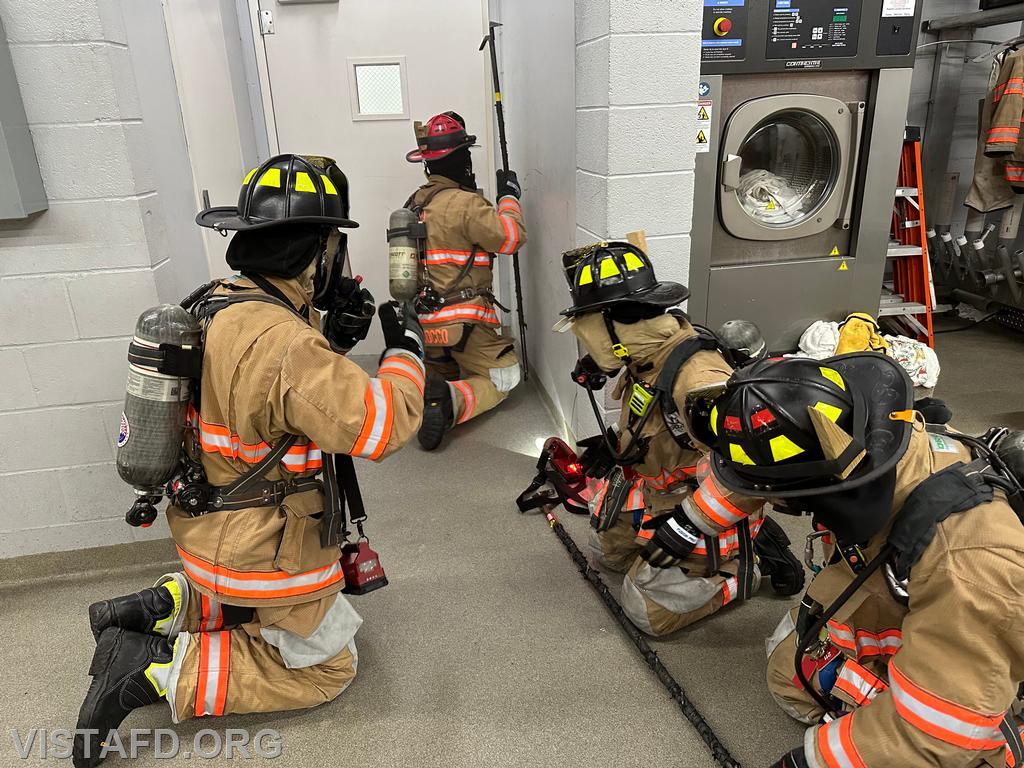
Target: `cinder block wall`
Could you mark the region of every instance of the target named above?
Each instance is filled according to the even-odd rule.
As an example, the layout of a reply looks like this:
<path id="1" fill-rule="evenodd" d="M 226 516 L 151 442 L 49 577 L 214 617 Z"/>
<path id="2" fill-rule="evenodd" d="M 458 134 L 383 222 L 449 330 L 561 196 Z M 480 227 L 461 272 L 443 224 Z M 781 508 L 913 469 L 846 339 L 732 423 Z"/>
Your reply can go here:
<path id="1" fill-rule="evenodd" d="M 139 312 L 159 301 L 154 270 L 169 260 L 163 218 L 147 156 L 149 151 L 119 3 L 109 0 L 0 0 L 1 11 L 51 209 L 27 220 L 0 222 L 0 558 L 30 553 L 110 544 L 164 533 L 157 526 L 142 534 L 124 524 L 123 515 L 132 497 L 113 466 L 115 440 L 123 398 L 126 345 Z"/>
<path id="2" fill-rule="evenodd" d="M 700 0 L 576 0 L 576 217 L 578 245 L 624 236 L 628 231 L 646 230 L 650 254 L 659 279 L 688 282 L 696 148 L 696 102 L 700 76 L 700 32 L 703 6 Z M 614 403 L 609 403 L 608 419 L 616 418 Z"/>

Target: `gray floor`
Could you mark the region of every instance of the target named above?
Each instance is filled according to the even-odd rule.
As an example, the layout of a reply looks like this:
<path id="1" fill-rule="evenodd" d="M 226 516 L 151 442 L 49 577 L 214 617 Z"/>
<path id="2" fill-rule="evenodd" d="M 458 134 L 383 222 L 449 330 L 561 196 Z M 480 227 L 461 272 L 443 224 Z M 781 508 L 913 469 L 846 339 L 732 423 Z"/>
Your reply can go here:
<path id="1" fill-rule="evenodd" d="M 350 689 L 334 703 L 308 712 L 195 721 L 177 727 L 184 742 L 203 727 L 280 729 L 286 750 L 274 765 L 429 766 L 712 766 L 707 750 L 641 661 L 540 517 L 518 515 L 511 501 L 532 474 L 537 441 L 550 434 L 551 424 L 534 393 L 523 387 L 502 409 L 463 427 L 443 451 L 427 455 L 414 446 L 379 466 L 362 466 L 363 491 L 372 504 L 371 530 L 392 582 L 389 588 L 352 600 L 366 621 L 358 636 L 361 672 Z M 71 727 L 88 680 L 85 674 L 92 647 L 84 608 L 95 599 L 134 590 L 165 570 L 159 565 L 134 564 L 118 552 L 119 566 L 92 575 L 31 578 L 42 569 L 64 572 L 64 558 L 0 565 L 0 765 L 24 765 L 13 754 L 8 729 Z M 747 766 L 765 766 L 797 743 L 802 731 L 772 704 L 762 684 L 763 642 L 789 603 L 764 594 L 655 646 L 734 755 Z M 963 429 L 979 429 L 994 419 L 1024 428 L 1024 404 L 1019 383 L 1024 372 L 1024 338 L 992 326 L 938 337 L 944 371 L 936 394 L 951 401 Z M 134 712 L 124 728 L 167 727 L 171 722 L 165 706 Z M 584 519 L 561 516 L 581 544 L 587 532 Z M 793 539 L 802 539 L 806 522 L 786 518 Z M 158 560 L 170 552 L 158 544 L 145 554 Z M 163 765 L 145 752 L 136 765 Z M 11 576 L 23 578 L 21 584 L 2 586 Z M 97 564 L 112 555 L 96 552 Z"/>

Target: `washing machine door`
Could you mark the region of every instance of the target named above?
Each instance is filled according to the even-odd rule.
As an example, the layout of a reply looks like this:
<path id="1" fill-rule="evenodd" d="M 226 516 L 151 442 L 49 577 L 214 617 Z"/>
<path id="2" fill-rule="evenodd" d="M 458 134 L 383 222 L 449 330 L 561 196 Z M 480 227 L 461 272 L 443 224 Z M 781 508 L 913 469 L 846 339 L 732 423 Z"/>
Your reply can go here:
<path id="1" fill-rule="evenodd" d="M 801 94 L 789 94 L 753 99 L 737 107 L 727 122 L 722 141 L 722 163 L 719 181 L 719 209 L 723 227 L 735 237 L 751 240 L 787 240 L 817 234 L 834 226 L 849 229 L 849 203 L 853 198 L 858 137 L 857 121 L 863 113 L 861 105 L 849 105 L 832 97 Z"/>

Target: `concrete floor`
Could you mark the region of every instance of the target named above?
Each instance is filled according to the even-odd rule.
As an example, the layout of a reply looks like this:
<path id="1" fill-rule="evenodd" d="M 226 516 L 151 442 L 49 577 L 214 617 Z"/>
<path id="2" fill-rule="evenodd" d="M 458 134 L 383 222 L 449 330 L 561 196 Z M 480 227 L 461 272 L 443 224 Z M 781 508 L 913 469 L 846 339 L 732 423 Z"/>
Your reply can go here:
<path id="1" fill-rule="evenodd" d="M 518 515 L 512 500 L 532 475 L 538 442 L 551 432 L 551 423 L 534 392 L 524 386 L 498 411 L 461 427 L 442 451 L 429 455 L 413 446 L 381 465 L 361 464 L 361 477 L 372 515 L 370 529 L 392 582 L 388 588 L 352 600 L 366 621 L 359 633 L 360 673 L 348 691 L 330 705 L 306 712 L 197 720 L 177 726 L 183 743 L 202 728 L 278 728 L 286 748 L 274 765 L 429 766 L 678 766 L 688 768 L 713 765 L 708 751 L 648 670 L 539 516 Z M 21 765 L 12 749 L 9 729 L 72 727 L 88 681 L 85 672 L 93 649 L 84 611 L 91 601 L 145 586 L 166 569 L 160 562 L 173 554 L 164 542 L 149 548 L 90 550 L 90 562 L 102 569 L 75 576 L 68 555 L 0 563 L 0 761 L 0 766 Z M 654 646 L 734 755 L 746 766 L 764 766 L 798 743 L 802 729 L 775 708 L 763 686 L 764 641 L 790 603 L 766 592 Z M 982 429 L 994 420 L 1024 428 L 1024 357 L 1021 336 L 988 324 L 965 332 L 939 336 L 938 348 L 944 368 L 936 394 L 950 402 L 963 429 Z M 168 709 L 160 704 L 131 714 L 123 729 L 171 726 Z M 562 519 L 581 545 L 586 538 L 586 520 L 563 514 Z M 806 521 L 788 518 L 782 521 L 801 550 Z M 149 752 L 133 764 L 160 765 Z M 238 762 L 211 760 L 203 764 L 232 765 Z"/>

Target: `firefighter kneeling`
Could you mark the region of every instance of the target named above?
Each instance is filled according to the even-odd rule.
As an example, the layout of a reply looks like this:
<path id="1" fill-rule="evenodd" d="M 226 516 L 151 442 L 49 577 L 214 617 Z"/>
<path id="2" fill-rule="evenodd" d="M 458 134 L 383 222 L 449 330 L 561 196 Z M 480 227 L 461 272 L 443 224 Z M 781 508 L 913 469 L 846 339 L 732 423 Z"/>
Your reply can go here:
<path id="1" fill-rule="evenodd" d="M 348 187 L 344 174 L 328 158 L 282 155 L 268 160 L 245 176 L 238 207 L 207 209 L 197 217 L 199 225 L 235 231 L 226 260 L 242 274 L 211 284 L 193 303 L 193 313 L 205 323 L 199 400 L 193 400 L 183 462 L 189 484 L 175 491 L 166 515 L 185 570 L 162 577 L 153 589 L 92 604 L 88 616 L 98 644 L 89 672 L 94 678 L 81 709 L 78 729 L 96 729 L 93 737 L 75 736 L 75 768 L 98 764 L 102 742 L 133 708 L 167 699 L 175 722 L 192 717 L 308 708 L 334 699 L 350 684 L 358 668 L 354 637 L 362 620 L 345 599 L 336 499 L 341 486 L 355 508 L 354 477 L 342 477 L 353 456 L 377 461 L 396 451 L 417 432 L 422 414 L 424 379 L 422 336 L 415 316 L 388 303 L 378 310 L 387 346 L 375 379 L 342 354 L 365 335 L 373 316 L 371 295 L 343 274 L 347 239 L 338 229 L 357 226 L 349 217 Z M 150 425 L 125 415 L 118 444 L 126 447 Z M 167 350 L 137 339 L 130 354 L 139 365 Z M 322 331 L 316 308 L 327 311 Z"/>
<path id="2" fill-rule="evenodd" d="M 797 514 L 811 513 L 819 536 L 826 532 L 826 566 L 813 580 L 800 607 L 787 614 L 768 644 L 768 687 L 786 713 L 809 725 L 803 745 L 784 756 L 775 766 L 847 768 L 894 766 L 1020 766 L 1024 755 L 1014 710 L 1024 672 L 1024 536 L 1020 480 L 1002 457 L 1020 459 L 1019 436 L 1007 442 L 1000 431 L 985 439 L 968 438 L 929 424 L 913 408 L 913 386 L 899 364 L 880 354 L 866 351 L 818 361 L 795 359 L 761 363 L 736 373 L 716 402 L 708 426 L 719 435 L 712 456 L 713 475 L 723 487 L 740 494 L 758 491 Z"/>
<path id="3" fill-rule="evenodd" d="M 696 392 L 726 381 L 734 370 L 723 354 L 736 358 L 713 334 L 695 329 L 681 311 L 669 309 L 687 299 L 688 289 L 678 283 L 658 282 L 644 250 L 625 242 L 610 242 L 568 252 L 562 257 L 574 305 L 562 313 L 589 354 L 580 361 L 572 377 L 592 395 L 604 386 L 607 377 L 621 373 L 613 396 L 623 402 L 618 433 L 589 437 L 582 459 L 589 475 L 603 478 L 592 501 L 591 561 L 613 570 L 626 572 L 621 597 L 622 606 L 633 623 L 650 635 L 665 635 L 712 614 L 730 602 L 748 598 L 756 592 L 763 574 L 781 594 L 795 594 L 803 587 L 803 568 L 787 547 L 789 542 L 779 525 L 763 515 L 764 500 L 753 494 L 737 495 L 718 487 L 706 468 L 706 443 L 690 431 L 684 417 Z"/>

